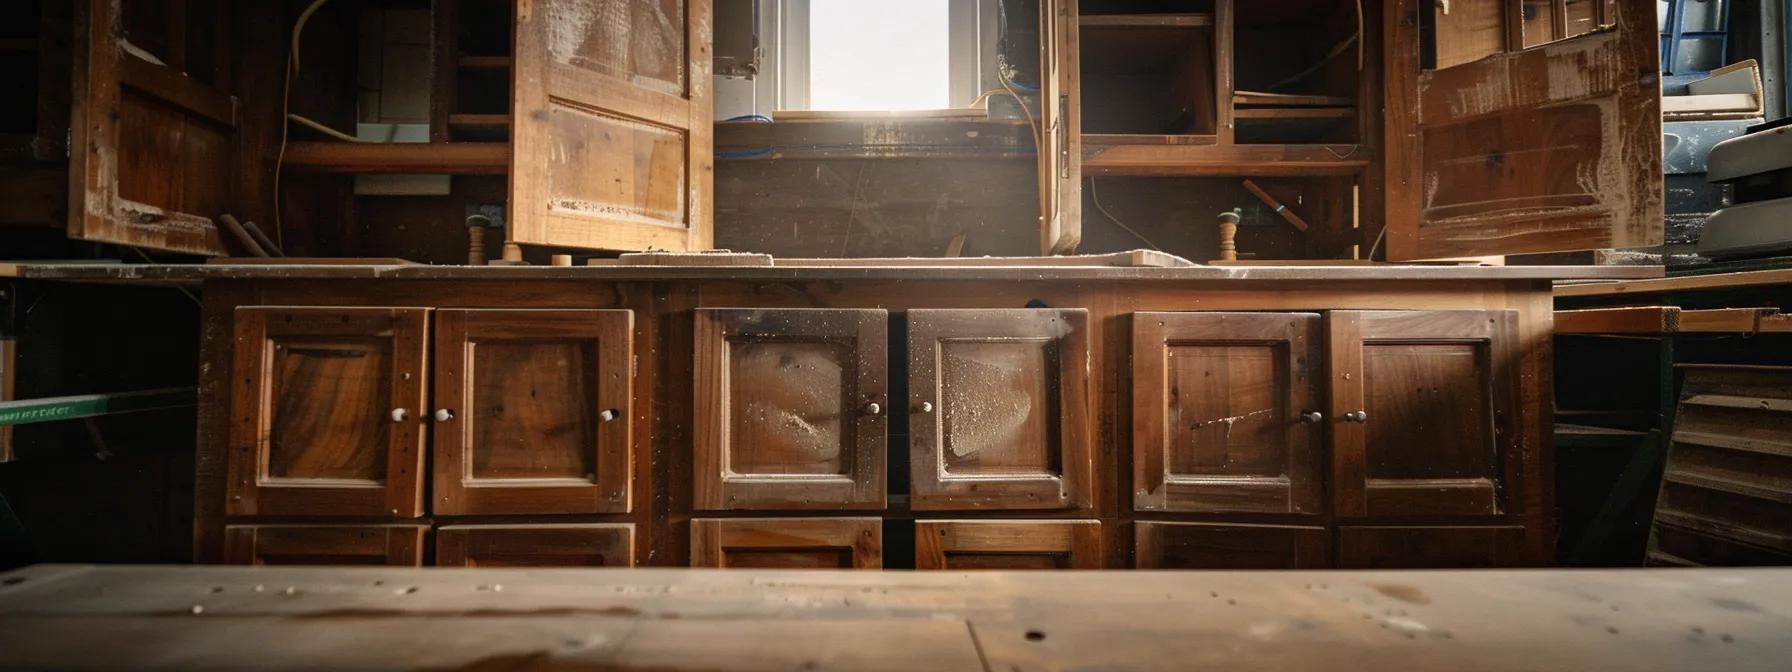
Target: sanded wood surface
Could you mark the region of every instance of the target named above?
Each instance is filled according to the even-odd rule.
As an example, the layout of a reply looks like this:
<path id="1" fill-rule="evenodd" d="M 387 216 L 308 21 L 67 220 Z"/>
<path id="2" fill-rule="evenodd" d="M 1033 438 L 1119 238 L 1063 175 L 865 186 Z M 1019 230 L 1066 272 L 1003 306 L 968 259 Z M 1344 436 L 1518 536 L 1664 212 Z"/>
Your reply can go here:
<path id="1" fill-rule="evenodd" d="M 1792 315 L 1782 313 L 1776 308 L 1730 308 L 1685 310 L 1675 306 L 1638 306 L 1634 307 L 1559 310 L 1555 312 L 1555 333 L 1560 334 L 1659 334 L 1682 333 L 1739 333 L 1743 334 L 1792 332 Z"/>
<path id="2" fill-rule="evenodd" d="M 1566 284 L 1555 288 L 1555 294 L 1558 298 L 1581 297 L 1605 297 L 1627 295 L 1645 295 L 1678 292 L 1711 291 L 1792 284 L 1792 269 L 1765 270 L 1599 283 Z"/>
<path id="3" fill-rule="evenodd" d="M 104 567 L 42 565 L 0 576 L 0 669 L 550 669 L 763 670 L 1340 669 L 1461 670 L 1783 670 L 1792 649 L 1792 569 L 1421 572 L 1060 572 L 1049 576 L 1017 572 L 859 572 L 703 570 Z"/>

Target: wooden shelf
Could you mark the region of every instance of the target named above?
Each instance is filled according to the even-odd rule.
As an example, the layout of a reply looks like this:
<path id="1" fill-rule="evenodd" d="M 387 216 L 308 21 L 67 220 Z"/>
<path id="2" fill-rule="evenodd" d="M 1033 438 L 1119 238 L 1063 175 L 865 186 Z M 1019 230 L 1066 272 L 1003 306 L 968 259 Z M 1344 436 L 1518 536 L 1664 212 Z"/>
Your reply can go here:
<path id="1" fill-rule="evenodd" d="M 1112 145 L 1088 142 L 1090 137 L 1102 137 L 1085 135 L 1082 164 L 1085 175 L 1178 176 L 1322 176 L 1358 174 L 1365 170 L 1373 158 L 1373 151 L 1365 146 L 1347 144 L 1299 145 L 1255 144 L 1247 145 L 1214 145 L 1146 143 Z M 1146 136 L 1151 137 L 1200 137 L 1196 136 Z"/>
<path id="2" fill-rule="evenodd" d="M 1091 146 L 1158 145 L 1216 145 L 1217 139 L 1216 135 L 1176 134 L 1132 134 L 1086 133 L 1081 136 L 1085 146 Z"/>
<path id="3" fill-rule="evenodd" d="M 1355 116 L 1355 108 L 1351 107 L 1257 107 L 1253 108 L 1234 108 L 1233 118 L 1240 119 L 1347 119 Z"/>
<path id="4" fill-rule="evenodd" d="M 1253 107 L 1355 107 L 1355 100 L 1348 97 L 1302 94 L 1284 94 L 1249 91 L 1235 91 L 1233 98 L 1234 106 Z"/>
<path id="5" fill-rule="evenodd" d="M 289 143 L 285 151 L 284 164 L 295 171 L 304 172 L 367 174 L 382 173 L 469 174 L 504 174 L 508 172 L 511 150 L 509 143 L 365 143 L 298 141 Z"/>
<path id="6" fill-rule="evenodd" d="M 1079 18 L 1080 25 L 1086 27 L 1153 28 L 1171 27 L 1178 28 L 1211 28 L 1214 24 L 1214 16 L 1209 13 L 1185 13 L 1183 14 L 1116 14 L 1084 15 Z"/>
<path id="7" fill-rule="evenodd" d="M 488 56 L 460 55 L 457 60 L 458 66 L 463 69 L 511 69 L 513 62 L 512 58 L 508 56 Z"/>
<path id="8" fill-rule="evenodd" d="M 508 127 L 510 123 L 510 114 L 481 114 L 455 113 L 448 116 L 448 122 L 449 126 L 472 127 Z"/>

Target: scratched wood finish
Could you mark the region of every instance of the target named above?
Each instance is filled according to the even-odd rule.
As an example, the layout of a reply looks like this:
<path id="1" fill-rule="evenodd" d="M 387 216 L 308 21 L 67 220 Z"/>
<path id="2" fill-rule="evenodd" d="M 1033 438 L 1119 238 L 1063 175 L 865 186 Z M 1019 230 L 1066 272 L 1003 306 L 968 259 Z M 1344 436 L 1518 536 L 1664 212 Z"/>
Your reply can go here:
<path id="1" fill-rule="evenodd" d="M 414 517 L 422 514 L 422 474 L 424 462 L 423 400 L 427 376 L 425 365 L 429 309 L 417 308 L 240 307 L 235 310 L 227 514 L 232 515 L 333 515 Z"/>
<path id="2" fill-rule="evenodd" d="M 1391 0 L 1383 16 L 1388 118 L 1385 137 L 1388 259 L 1395 260 L 1645 246 L 1662 243 L 1662 188 L 1658 49 L 1654 3 L 1632 0 L 1617 3 L 1612 27 L 1525 50 L 1505 37 L 1504 52 L 1461 63 L 1488 50 L 1485 41 L 1462 37 L 1439 49 L 1439 69 L 1421 71 L 1419 27 L 1412 18 L 1431 7 L 1421 0 Z M 1496 0 L 1455 3 L 1453 22 L 1498 22 L 1501 13 L 1487 10 Z M 1495 40 L 1510 31 L 1485 26 L 1470 33 Z"/>
<path id="3" fill-rule="evenodd" d="M 626 523 L 601 524 L 505 524 L 449 525 L 437 528 L 434 534 L 436 546 L 435 565 L 445 567 L 628 567 L 634 565 L 634 525 Z"/>
<path id="4" fill-rule="evenodd" d="M 68 234 L 74 239 L 221 257 L 230 253 L 212 219 L 235 207 L 232 185 L 237 163 L 237 103 L 224 89 L 217 71 L 186 72 L 184 55 L 190 44 L 214 44 L 228 13 L 219 8 L 215 20 L 186 21 L 184 4 L 171 8 L 170 26 L 204 32 L 212 40 L 170 40 L 161 65 L 126 51 L 121 0 L 76 0 L 75 7 L 74 79 L 70 123 Z M 205 61 L 219 63 L 218 54 L 207 54 Z"/>
<path id="5" fill-rule="evenodd" d="M 633 312 L 626 310 L 456 310 L 437 311 L 434 421 L 434 512 L 447 515 L 550 513 L 622 513 L 630 511 L 633 338 Z"/>
<path id="6" fill-rule="evenodd" d="M 1319 569 L 1331 567 L 1330 539 L 1332 532 L 1324 527 L 1276 525 L 1195 523 L 1140 521 L 1134 524 L 1135 567 L 1145 569 Z"/>
<path id="7" fill-rule="evenodd" d="M 882 520 L 878 518 L 729 518 L 692 520 L 691 567 L 759 569 L 880 569 L 882 565 Z"/>
<path id="8" fill-rule="evenodd" d="M 1322 345 L 1320 315 L 1309 313 L 1134 313 L 1133 317 L 1133 506 L 1137 511 L 1315 513 L 1322 511 L 1323 409 L 1320 405 Z"/>
<path id="9" fill-rule="evenodd" d="M 517 5 L 513 77 L 510 221 L 506 231 L 510 243 L 621 250 L 699 250 L 711 247 L 713 214 L 711 0 L 536 0 Z"/>
<path id="10" fill-rule="evenodd" d="M 1090 429 L 1088 310 L 1081 309 L 908 310 L 910 504 L 916 511 L 1003 509 L 1065 509 L 1087 506 L 1092 439 Z"/>
<path id="11" fill-rule="evenodd" d="M 225 528 L 225 563 L 246 565 L 407 566 L 422 566 L 424 538 L 428 530 L 427 525 L 233 525 Z"/>
<path id="12" fill-rule="evenodd" d="M 1331 410 L 1329 421 L 1333 437 L 1335 513 L 1342 517 L 1401 516 L 1495 515 L 1513 510 L 1519 501 L 1509 495 L 1518 486 L 1526 453 L 1515 424 L 1517 315 L 1509 311 L 1336 311 L 1329 313 Z"/>
<path id="13" fill-rule="evenodd" d="M 1098 569 L 1104 566 L 1101 522 L 1092 520 L 918 520 L 916 524 L 916 568 L 923 570 L 1009 570 Z"/>
<path id="14" fill-rule="evenodd" d="M 878 309 L 704 309 L 696 311 L 694 434 L 695 507 L 704 510 L 883 509 L 886 495 L 885 464 L 889 398 L 886 391 L 887 313 Z"/>

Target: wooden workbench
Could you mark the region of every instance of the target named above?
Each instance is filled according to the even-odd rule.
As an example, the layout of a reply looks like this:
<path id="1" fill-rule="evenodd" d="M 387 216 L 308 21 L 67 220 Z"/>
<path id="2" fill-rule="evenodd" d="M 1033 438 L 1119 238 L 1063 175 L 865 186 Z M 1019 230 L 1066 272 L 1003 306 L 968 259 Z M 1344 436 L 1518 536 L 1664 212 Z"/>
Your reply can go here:
<path id="1" fill-rule="evenodd" d="M 100 567 L 42 565 L 0 576 L 0 669 L 250 669 L 931 670 L 1161 669 L 1292 670 L 1307 669 L 1492 670 L 1784 670 L 1792 649 L 1792 569 L 1448 572 L 860 572 L 708 570 L 496 570 L 355 568 Z"/>

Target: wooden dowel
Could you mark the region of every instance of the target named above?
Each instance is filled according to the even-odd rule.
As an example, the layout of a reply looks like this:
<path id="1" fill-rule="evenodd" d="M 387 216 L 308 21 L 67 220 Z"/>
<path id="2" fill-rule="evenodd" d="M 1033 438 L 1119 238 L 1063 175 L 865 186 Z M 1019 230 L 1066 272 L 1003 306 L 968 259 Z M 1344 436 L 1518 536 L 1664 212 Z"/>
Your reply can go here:
<path id="1" fill-rule="evenodd" d="M 1272 208 L 1285 220 L 1299 230 L 1304 232 L 1308 230 L 1308 224 L 1297 214 L 1250 179 L 1244 179 L 1243 186 L 1265 204 Z"/>
<path id="2" fill-rule="evenodd" d="M 286 256 L 280 248 L 261 230 L 257 224 L 251 221 L 241 223 L 244 228 L 259 244 L 272 257 L 282 257 Z"/>
<path id="3" fill-rule="evenodd" d="M 230 214 L 222 214 L 219 218 L 225 227 L 250 255 L 256 257 L 270 257 L 269 253 L 261 248 L 257 241 L 249 234 L 240 221 Z"/>

